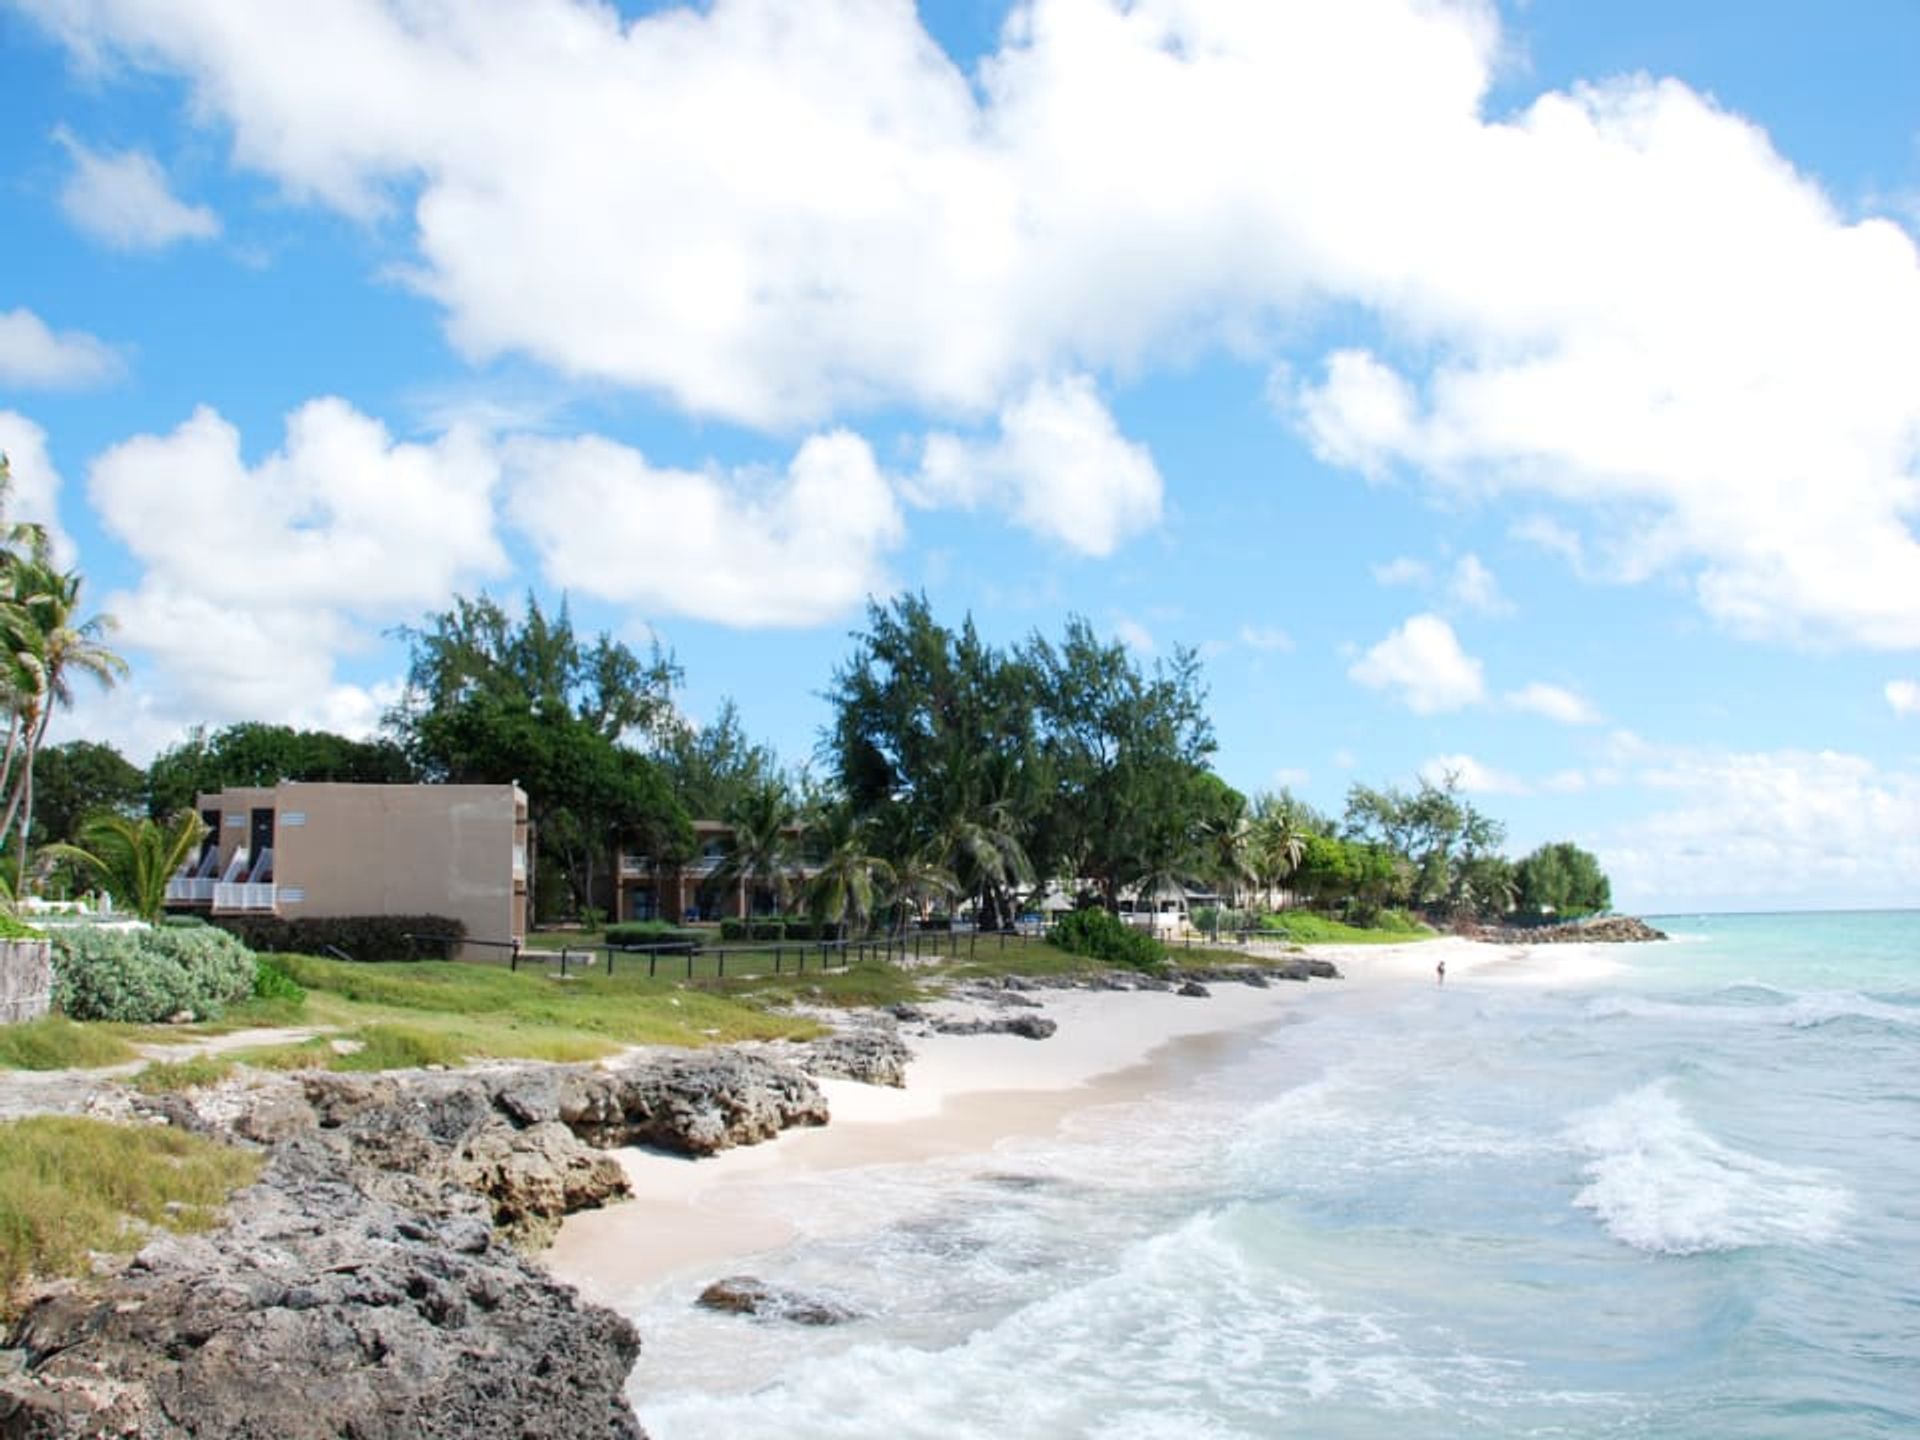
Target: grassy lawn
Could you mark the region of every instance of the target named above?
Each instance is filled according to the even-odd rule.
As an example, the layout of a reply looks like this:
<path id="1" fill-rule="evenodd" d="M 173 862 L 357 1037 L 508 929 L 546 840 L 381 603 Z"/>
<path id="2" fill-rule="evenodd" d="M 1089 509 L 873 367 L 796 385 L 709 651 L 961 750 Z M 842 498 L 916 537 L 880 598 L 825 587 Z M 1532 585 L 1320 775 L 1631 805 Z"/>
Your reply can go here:
<path id="1" fill-rule="evenodd" d="M 233 1150 L 170 1127 L 126 1126 L 75 1117 L 38 1117 L 0 1124 L 0 1318 L 10 1318 L 26 1277 L 82 1276 L 91 1272 L 95 1253 L 126 1254 L 140 1247 L 155 1227 L 187 1232 L 209 1227 L 230 1193 L 255 1179 L 265 1157 Z"/>
<path id="2" fill-rule="evenodd" d="M 1268 917 L 1263 925 L 1261 937 L 1303 944 L 1396 944 L 1435 939 L 1436 932 L 1424 926 L 1358 927 L 1320 915 L 1306 912 L 1290 912 Z"/>
<path id="3" fill-rule="evenodd" d="M 138 1059 L 137 1054 L 118 1032 L 118 1027 L 76 1023 L 54 1014 L 36 1020 L 0 1026 L 0 1069 L 47 1070 L 108 1066 Z"/>

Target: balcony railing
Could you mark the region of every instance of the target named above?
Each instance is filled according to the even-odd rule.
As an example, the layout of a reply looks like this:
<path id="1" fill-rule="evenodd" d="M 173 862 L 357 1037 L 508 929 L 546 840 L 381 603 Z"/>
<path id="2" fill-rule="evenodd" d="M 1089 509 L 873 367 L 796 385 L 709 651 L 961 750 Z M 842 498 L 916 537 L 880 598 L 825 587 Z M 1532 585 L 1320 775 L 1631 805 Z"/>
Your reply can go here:
<path id="1" fill-rule="evenodd" d="M 217 882 L 211 878 L 172 877 L 167 882 L 165 899 L 168 904 L 204 904 L 212 901 Z"/>
<path id="2" fill-rule="evenodd" d="M 213 905 L 216 910 L 239 911 L 273 911 L 276 886 L 272 883 L 232 883 L 222 882 L 214 886 Z"/>

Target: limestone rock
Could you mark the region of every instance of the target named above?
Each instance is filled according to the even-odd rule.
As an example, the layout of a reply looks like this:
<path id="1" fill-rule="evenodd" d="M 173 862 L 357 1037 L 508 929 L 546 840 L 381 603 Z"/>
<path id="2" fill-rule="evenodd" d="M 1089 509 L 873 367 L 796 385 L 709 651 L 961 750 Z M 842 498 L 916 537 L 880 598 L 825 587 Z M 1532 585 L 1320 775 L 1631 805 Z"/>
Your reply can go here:
<path id="1" fill-rule="evenodd" d="M 837 1325 L 860 1318 L 858 1312 L 831 1299 L 776 1288 L 753 1276 L 733 1276 L 711 1283 L 695 1302 L 706 1309 L 813 1326 Z"/>

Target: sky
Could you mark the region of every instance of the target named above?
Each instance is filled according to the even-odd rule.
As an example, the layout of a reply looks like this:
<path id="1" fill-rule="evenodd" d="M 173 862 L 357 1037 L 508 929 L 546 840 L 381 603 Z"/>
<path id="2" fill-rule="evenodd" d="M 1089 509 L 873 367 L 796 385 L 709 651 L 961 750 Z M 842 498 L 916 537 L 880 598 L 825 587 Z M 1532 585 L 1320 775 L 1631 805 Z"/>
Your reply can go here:
<path id="1" fill-rule="evenodd" d="M 112 692 L 83 691 L 48 740 L 107 739 L 141 763 L 193 725 L 263 720 L 367 734 L 396 695 L 406 653 L 394 632 L 467 595 L 566 597 L 578 626 L 672 649 L 695 723 L 732 696 L 748 729 L 793 763 L 811 758 L 868 598 L 924 590 L 939 616 L 1009 643 L 1080 615 L 1152 664 L 1187 646 L 1203 656 L 1223 778 L 1247 793 L 1284 787 L 1336 813 L 1349 786 L 1451 776 L 1508 826 L 1511 852 L 1567 837 L 1599 852 L 1623 908 L 1651 911 L 1920 905 L 1920 89 L 1920 6 L 1893 0 L 1829 4 L 1198 0 L 715 0 L 696 6 L 539 0 L 0 0 L 0 442 L 15 470 L 14 515 L 47 521 L 134 669 Z"/>

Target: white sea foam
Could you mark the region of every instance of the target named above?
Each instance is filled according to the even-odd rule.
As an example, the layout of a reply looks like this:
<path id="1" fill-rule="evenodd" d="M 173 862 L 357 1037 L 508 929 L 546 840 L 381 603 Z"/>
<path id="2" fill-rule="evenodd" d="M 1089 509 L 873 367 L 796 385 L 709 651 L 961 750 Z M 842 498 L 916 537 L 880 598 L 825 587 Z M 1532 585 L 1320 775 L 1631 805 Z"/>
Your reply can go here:
<path id="1" fill-rule="evenodd" d="M 1593 1211 L 1610 1235 L 1641 1251 L 1681 1255 L 1765 1245 L 1812 1245 L 1835 1239 L 1852 1204 L 1848 1191 L 1822 1172 L 1785 1166 L 1722 1144 L 1697 1125 L 1663 1080 L 1626 1093 L 1575 1120 L 1567 1132 L 1572 1143 L 1594 1156 L 1584 1171 L 1588 1184 L 1575 1196 L 1574 1205 Z"/>

